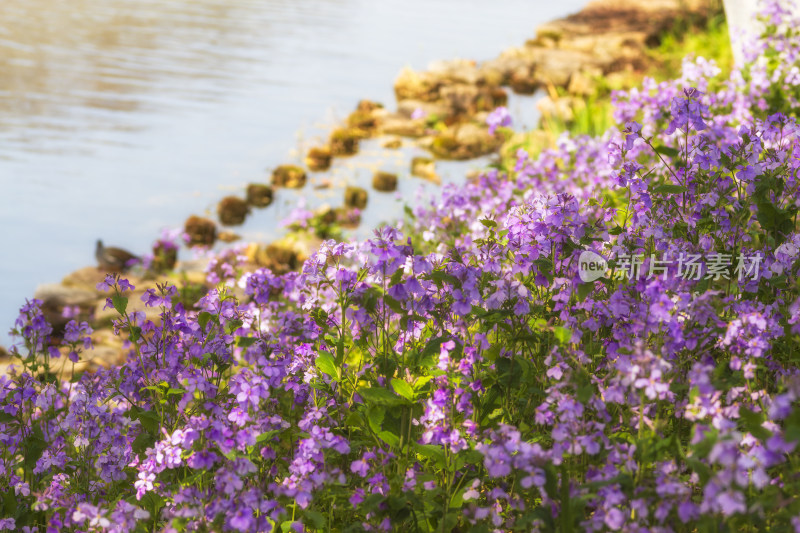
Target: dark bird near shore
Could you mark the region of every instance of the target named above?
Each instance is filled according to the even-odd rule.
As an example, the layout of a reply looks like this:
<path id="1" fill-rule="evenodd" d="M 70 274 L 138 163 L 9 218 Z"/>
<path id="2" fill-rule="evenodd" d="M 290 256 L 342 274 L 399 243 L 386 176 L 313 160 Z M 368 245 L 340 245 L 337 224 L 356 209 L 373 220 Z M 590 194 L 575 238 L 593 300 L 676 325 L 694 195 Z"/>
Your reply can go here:
<path id="1" fill-rule="evenodd" d="M 97 260 L 99 268 L 110 271 L 121 272 L 125 271 L 134 264 L 141 261 L 139 257 L 134 255 L 127 251 L 116 247 L 105 247 L 100 239 L 97 242 L 95 256 Z"/>

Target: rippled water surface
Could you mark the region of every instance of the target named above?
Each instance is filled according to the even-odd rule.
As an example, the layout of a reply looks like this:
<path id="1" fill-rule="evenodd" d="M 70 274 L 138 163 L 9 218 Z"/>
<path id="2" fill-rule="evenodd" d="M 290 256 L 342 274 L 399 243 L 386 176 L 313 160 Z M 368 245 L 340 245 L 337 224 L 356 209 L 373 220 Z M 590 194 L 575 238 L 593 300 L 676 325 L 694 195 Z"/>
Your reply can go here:
<path id="1" fill-rule="evenodd" d="M 284 162 L 300 162 L 299 150 L 343 118 L 362 97 L 393 105 L 392 82 L 402 67 L 425 68 L 432 60 L 462 57 L 484 61 L 534 35 L 535 25 L 579 10 L 585 0 L 545 1 L 527 0 L 211 0 L 0 0 L 0 251 L 0 344 L 5 344 L 17 308 L 39 283 L 55 282 L 74 269 L 93 263 L 94 241 L 99 237 L 142 254 L 163 228 L 180 226 L 187 215 L 211 213 L 217 200 L 227 193 L 240 193 L 247 182 L 267 181 L 269 168 Z M 250 217 L 240 233 L 250 238 L 269 239 L 279 234 L 278 222 L 298 200 L 298 194 L 281 191 L 277 204 Z M 344 159 L 335 165 L 332 175 L 335 182 L 353 181 L 370 171 Z M 377 222 L 401 202 L 390 194 L 370 202 L 368 221 Z M 391 156 L 366 153 L 367 166 L 404 167 L 403 153 Z M 457 179 L 469 165 L 444 166 L 445 179 Z M 303 192 L 313 205 L 338 191 L 316 195 L 309 189 Z M 401 183 L 400 193 L 408 197 L 417 183 Z"/>

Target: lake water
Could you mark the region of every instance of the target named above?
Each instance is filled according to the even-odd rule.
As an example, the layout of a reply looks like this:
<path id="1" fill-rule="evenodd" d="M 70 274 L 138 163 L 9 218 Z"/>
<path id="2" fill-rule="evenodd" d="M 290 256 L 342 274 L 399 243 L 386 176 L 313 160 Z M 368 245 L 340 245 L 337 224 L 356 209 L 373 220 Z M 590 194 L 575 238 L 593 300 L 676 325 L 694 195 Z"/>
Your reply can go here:
<path id="1" fill-rule="evenodd" d="M 459 58 L 485 60 L 532 37 L 538 24 L 579 10 L 586 1 L 479 0 L 0 0 L 0 252 L 0 344 L 4 344 L 18 308 L 40 283 L 58 282 L 67 272 L 92 264 L 96 238 L 144 254 L 163 228 L 180 227 L 189 214 L 213 215 L 216 202 L 225 194 L 241 194 L 247 182 L 267 182 L 272 166 L 301 161 L 301 149 L 342 120 L 363 97 L 394 107 L 392 83 L 403 66 L 422 69 L 435 60 Z M 251 215 L 243 227 L 233 229 L 247 238 L 268 240 L 280 234 L 279 222 L 304 193 L 312 204 L 341 196 L 341 190 L 317 194 L 308 187 L 300 193 L 280 191 L 275 205 Z M 370 167 L 400 168 L 407 154 L 388 155 L 369 142 L 358 166 L 351 160 L 338 160 L 330 175 L 335 183 L 365 179 Z M 394 194 L 370 201 L 365 218 L 375 222 L 401 204 Z M 444 166 L 445 179 L 459 179 L 470 163 Z M 400 196 L 407 198 L 419 182 L 401 179 Z M 524 117 L 533 104 L 525 99 L 517 111 Z"/>

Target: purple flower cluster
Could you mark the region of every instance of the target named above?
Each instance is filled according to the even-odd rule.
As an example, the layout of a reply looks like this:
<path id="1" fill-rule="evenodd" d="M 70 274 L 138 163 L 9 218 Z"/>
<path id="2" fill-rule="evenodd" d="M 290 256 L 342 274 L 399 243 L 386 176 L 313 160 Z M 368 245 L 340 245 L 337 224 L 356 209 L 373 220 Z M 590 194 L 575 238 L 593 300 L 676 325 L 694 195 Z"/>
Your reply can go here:
<path id="1" fill-rule="evenodd" d="M 99 285 L 119 314 L 113 328 L 129 343 L 127 363 L 64 381 L 50 373 L 48 361 L 65 353 L 75 360 L 92 342 L 88 324 L 69 323 L 61 340 L 54 338 L 37 300 L 25 303 L 16 325 L 23 370 L 0 378 L 0 482 L 13 496 L 0 498 L 0 530 L 162 531 L 465 531 L 611 531 L 800 530 L 800 480 L 793 469 L 800 459 L 800 380 L 796 355 L 800 352 L 800 233 L 797 226 L 800 128 L 785 103 L 795 101 L 782 67 L 766 59 L 794 60 L 798 24 L 787 22 L 794 32 L 773 28 L 759 42 L 762 59 L 722 80 L 710 61 L 687 62 L 681 79 L 615 95 L 617 117 L 625 127 L 599 138 L 565 136 L 534 160 L 522 149 L 506 168 L 490 170 L 472 183 L 445 186 L 439 197 L 411 208 L 409 218 L 361 243 L 324 242 L 299 271 L 279 275 L 266 268 L 243 274 L 238 250 L 214 256 L 207 274 L 218 285 L 190 309 L 175 300 L 177 289 L 165 284 L 146 290 L 141 300 L 162 311 L 156 323 L 126 308 L 132 285 L 111 275 Z M 731 267 L 686 278 L 674 266 L 658 267 L 656 257 L 733 256 L 761 254 L 760 268 L 742 277 Z M 587 249 L 603 257 L 642 256 L 642 276 L 581 281 L 578 258 Z M 500 109 L 489 117 L 493 127 L 510 125 Z M 774 8 L 769 16 L 785 18 L 788 13 Z"/>

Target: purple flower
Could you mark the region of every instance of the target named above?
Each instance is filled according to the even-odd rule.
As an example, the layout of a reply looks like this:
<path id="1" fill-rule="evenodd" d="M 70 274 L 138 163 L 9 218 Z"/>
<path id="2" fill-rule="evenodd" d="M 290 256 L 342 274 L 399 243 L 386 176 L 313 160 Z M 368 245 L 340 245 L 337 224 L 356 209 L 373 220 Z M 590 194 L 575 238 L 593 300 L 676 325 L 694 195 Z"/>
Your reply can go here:
<path id="1" fill-rule="evenodd" d="M 684 97 L 676 97 L 672 99 L 671 110 L 672 118 L 665 132 L 668 136 L 678 129 L 688 132 L 692 127 L 697 131 L 704 131 L 707 127 L 702 115 L 708 112 L 708 106 L 700 103 L 699 100 L 703 93 L 693 88 L 684 89 Z"/>
<path id="2" fill-rule="evenodd" d="M 489 127 L 489 133 L 493 135 L 498 127 L 508 127 L 513 123 L 508 109 L 504 106 L 500 106 L 490 113 L 487 117 L 486 122 Z"/>
<path id="3" fill-rule="evenodd" d="M 608 528 L 615 531 L 620 529 L 623 525 L 625 521 L 625 515 L 617 508 L 612 508 L 606 512 L 605 516 L 604 521 Z"/>
<path id="4" fill-rule="evenodd" d="M 369 473 L 369 465 L 365 460 L 361 459 L 360 460 L 356 460 L 352 462 L 350 467 L 352 472 L 357 474 L 364 479 Z"/>
<path id="5" fill-rule="evenodd" d="M 116 285 L 116 281 L 112 274 L 106 274 L 105 279 L 101 282 L 96 285 L 96 290 L 105 292 L 110 290 Z"/>
<path id="6" fill-rule="evenodd" d="M 742 493 L 734 490 L 729 490 L 719 494 L 717 497 L 717 502 L 723 515 L 728 516 L 737 513 L 745 513 L 747 510 L 744 497 Z"/>
<path id="7" fill-rule="evenodd" d="M 364 499 L 365 492 L 363 488 L 356 488 L 351 496 L 350 495 L 349 501 L 354 508 L 358 506 Z"/>

